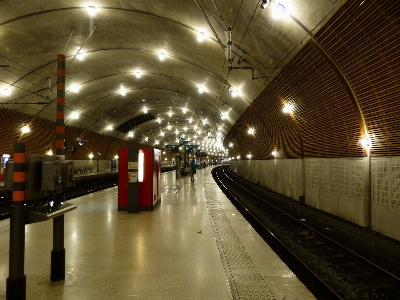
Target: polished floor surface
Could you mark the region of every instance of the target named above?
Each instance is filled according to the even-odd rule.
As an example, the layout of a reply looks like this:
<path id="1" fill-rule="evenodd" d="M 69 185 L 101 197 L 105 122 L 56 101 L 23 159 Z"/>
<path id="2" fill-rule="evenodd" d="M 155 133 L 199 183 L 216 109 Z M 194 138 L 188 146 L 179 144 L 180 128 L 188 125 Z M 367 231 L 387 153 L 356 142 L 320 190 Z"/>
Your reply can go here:
<path id="1" fill-rule="evenodd" d="M 136 215 L 117 211 L 117 187 L 68 201 L 77 205 L 77 209 L 65 215 L 66 278 L 58 282 L 50 282 L 50 255 L 52 247 L 52 221 L 26 225 L 25 258 L 25 272 L 27 279 L 27 299 L 212 299 L 315 299 L 312 295 L 260 237 L 218 188 L 211 177 L 211 168 L 198 170 L 194 183 L 187 176 L 176 181 L 174 172 L 165 173 L 161 175 L 162 193 L 162 203 L 153 211 L 142 211 Z M 5 299 L 8 270 L 9 235 L 9 220 L 2 220 L 0 224 L 0 299 Z"/>

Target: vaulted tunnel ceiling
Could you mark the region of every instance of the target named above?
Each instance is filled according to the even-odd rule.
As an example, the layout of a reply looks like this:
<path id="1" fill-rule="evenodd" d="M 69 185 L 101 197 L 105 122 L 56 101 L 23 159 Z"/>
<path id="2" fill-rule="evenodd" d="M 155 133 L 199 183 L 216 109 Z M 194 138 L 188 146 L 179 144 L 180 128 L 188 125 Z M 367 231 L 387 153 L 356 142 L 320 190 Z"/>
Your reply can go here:
<path id="1" fill-rule="evenodd" d="M 157 1 L 142 0 L 100 1 L 22 1 L 10 0 L 1 2 L 0 17 L 0 99 L 1 108 L 14 110 L 37 117 L 55 121 L 56 105 L 56 67 L 58 54 L 66 54 L 66 125 L 118 138 L 153 145 L 157 140 L 161 144 L 173 144 L 183 134 L 199 143 L 208 135 L 214 138 L 207 139 L 220 146 L 231 128 L 274 79 L 284 70 L 290 73 L 289 64 L 308 43 L 310 37 L 318 32 L 347 1 L 341 0 L 273 0 L 264 10 L 260 6 L 263 1 L 181 0 Z M 151 114 L 156 118 L 135 126 L 133 137 L 115 130 L 119 125 L 145 113 Z M 231 61 L 228 60 L 229 44 L 231 44 Z M 230 29 L 232 35 L 231 42 L 226 37 Z M 264 129 L 267 134 L 271 133 L 272 127 Z M 125 95 L 120 92 L 123 87 Z"/>
<path id="2" fill-rule="evenodd" d="M 301 47 L 301 42 L 307 38 L 307 33 L 290 19 L 275 20 L 272 16 L 278 5 L 283 2 L 294 11 L 307 28 L 314 29 L 339 7 L 342 1 L 280 1 L 273 1 L 267 9 L 260 9 L 261 1 L 176 0 L 171 1 L 2 1 L 0 13 L 0 34 L 1 38 L 0 65 L 10 66 L 1 68 L 1 90 L 7 89 L 11 94 L 1 93 L 0 101 L 4 108 L 11 109 L 50 120 L 55 120 L 56 77 L 55 73 L 57 54 L 66 54 L 66 124 L 125 139 L 126 135 L 113 131 L 106 132 L 107 125 L 116 127 L 135 116 L 140 115 L 144 107 L 157 118 L 161 118 L 161 123 L 150 121 L 136 127 L 135 139 L 142 139 L 146 136 L 153 140 L 160 140 L 159 131 L 165 131 L 164 143 L 176 139 L 175 128 L 182 133 L 185 126 L 201 125 L 206 117 L 208 125 L 197 136 L 203 136 L 209 132 L 215 137 L 217 126 L 222 127 L 222 139 L 237 119 L 266 85 Z M 233 66 L 243 66 L 255 68 L 254 74 L 261 79 L 252 80 L 251 69 L 230 70 L 225 54 L 228 42 L 223 32 L 232 27 L 232 52 Z M 235 97 L 227 90 L 230 85 L 240 94 Z M 89 5 L 95 7 L 95 15 L 91 16 L 88 10 Z M 80 113 L 78 119 L 71 119 L 72 112 Z M 126 91 L 125 97 L 119 94 L 122 85 Z M 163 62 L 159 58 L 160 52 L 166 54 Z M 84 55 L 83 60 L 79 60 L 78 50 Z M 204 41 L 198 42 L 199 33 L 204 37 Z M 79 91 L 73 91 L 73 85 L 79 86 Z M 194 131 L 188 130 L 186 134 L 194 136 Z M 165 129 L 169 121 L 173 129 Z M 204 87 L 204 92 L 199 94 L 199 87 Z M 226 119 L 221 120 L 221 114 L 226 114 Z M 187 123 L 191 116 L 194 123 Z M 181 111 L 185 106 L 188 112 Z"/>

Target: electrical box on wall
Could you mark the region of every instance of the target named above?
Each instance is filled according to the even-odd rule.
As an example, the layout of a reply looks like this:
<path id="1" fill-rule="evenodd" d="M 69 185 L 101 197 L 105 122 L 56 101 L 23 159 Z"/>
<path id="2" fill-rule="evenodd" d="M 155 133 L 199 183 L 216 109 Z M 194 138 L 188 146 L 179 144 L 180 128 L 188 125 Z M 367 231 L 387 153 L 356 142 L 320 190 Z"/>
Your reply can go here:
<path id="1" fill-rule="evenodd" d="M 75 185 L 74 170 L 74 162 L 64 160 L 64 156 L 52 156 L 41 154 L 28 154 L 26 157 L 26 195 L 25 200 L 33 200 L 40 199 L 50 194 L 61 192 L 64 189 Z M 7 162 L 5 181 L 5 190 L 13 190 L 13 183 L 14 163 L 12 159 Z"/>
<path id="2" fill-rule="evenodd" d="M 62 180 L 61 177 L 61 165 L 60 161 L 45 161 L 47 162 L 42 162 L 42 176 L 41 189 L 44 191 L 53 191 L 60 190 L 62 186 L 61 185 Z"/>
<path id="3" fill-rule="evenodd" d="M 41 183 L 41 158 L 44 155 L 33 154 L 27 155 L 26 160 L 27 158 L 26 167 L 26 188 L 25 193 L 26 200 L 38 199 L 42 196 L 40 195 Z M 5 187 L 6 190 L 13 190 L 13 183 L 14 163 L 11 159 L 7 164 L 6 178 Z"/>
<path id="4" fill-rule="evenodd" d="M 74 165 L 73 161 L 61 161 L 61 184 L 62 188 L 67 188 L 75 185 L 74 169 Z"/>

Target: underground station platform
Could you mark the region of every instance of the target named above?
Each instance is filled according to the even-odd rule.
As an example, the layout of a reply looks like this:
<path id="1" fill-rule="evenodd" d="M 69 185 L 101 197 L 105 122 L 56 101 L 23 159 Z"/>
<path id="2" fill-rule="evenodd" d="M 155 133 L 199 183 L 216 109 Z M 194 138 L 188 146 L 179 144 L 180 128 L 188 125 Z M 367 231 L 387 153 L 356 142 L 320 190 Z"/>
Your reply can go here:
<path id="1" fill-rule="evenodd" d="M 65 214 L 65 280 L 50 281 L 50 255 L 52 248 L 52 227 L 48 221 L 25 225 L 25 255 L 26 299 L 215 299 L 314 299 L 314 297 L 247 222 L 219 189 L 212 177 L 210 168 L 198 169 L 194 183 L 188 175 L 176 180 L 175 171 L 160 174 L 161 202 L 152 210 L 130 213 L 118 210 L 118 186 L 67 201 L 77 208 Z M 0 221 L 0 299 L 6 299 L 6 280 L 8 275 L 10 219 Z"/>

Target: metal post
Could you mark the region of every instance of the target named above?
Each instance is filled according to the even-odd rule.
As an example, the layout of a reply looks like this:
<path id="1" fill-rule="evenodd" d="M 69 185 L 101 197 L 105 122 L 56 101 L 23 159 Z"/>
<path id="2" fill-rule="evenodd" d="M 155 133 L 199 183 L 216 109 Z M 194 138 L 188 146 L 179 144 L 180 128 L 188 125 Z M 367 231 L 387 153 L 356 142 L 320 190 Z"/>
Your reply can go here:
<path id="1" fill-rule="evenodd" d="M 51 253 L 51 281 L 57 281 L 65 279 L 65 260 L 64 237 L 64 215 L 53 218 L 53 249 Z M 64 117 L 65 95 L 65 55 L 58 55 L 57 80 L 57 102 L 56 125 L 56 155 L 64 155 Z M 64 194 L 61 194 L 57 199 L 58 204 L 64 201 Z"/>
<path id="2" fill-rule="evenodd" d="M 175 184 L 178 184 L 178 180 L 180 179 L 180 153 L 178 153 L 177 157 L 176 155 L 176 160 L 175 164 L 176 168 L 176 177 L 177 183 Z"/>
<path id="3" fill-rule="evenodd" d="M 51 281 L 59 281 L 65 279 L 65 259 L 64 236 L 64 215 L 61 215 L 53 219 L 53 249 L 51 252 Z M 64 198 L 64 194 L 63 193 L 57 202 L 61 202 Z"/>
<path id="4" fill-rule="evenodd" d="M 25 195 L 26 167 L 26 163 L 25 144 L 17 143 L 14 147 L 14 162 L 13 185 L 13 203 L 11 211 L 10 224 L 9 271 L 9 277 L 7 278 L 6 295 L 6 300 L 19 299 L 26 300 L 26 277 L 24 273 L 25 232 L 25 203 L 24 205 Z"/>

